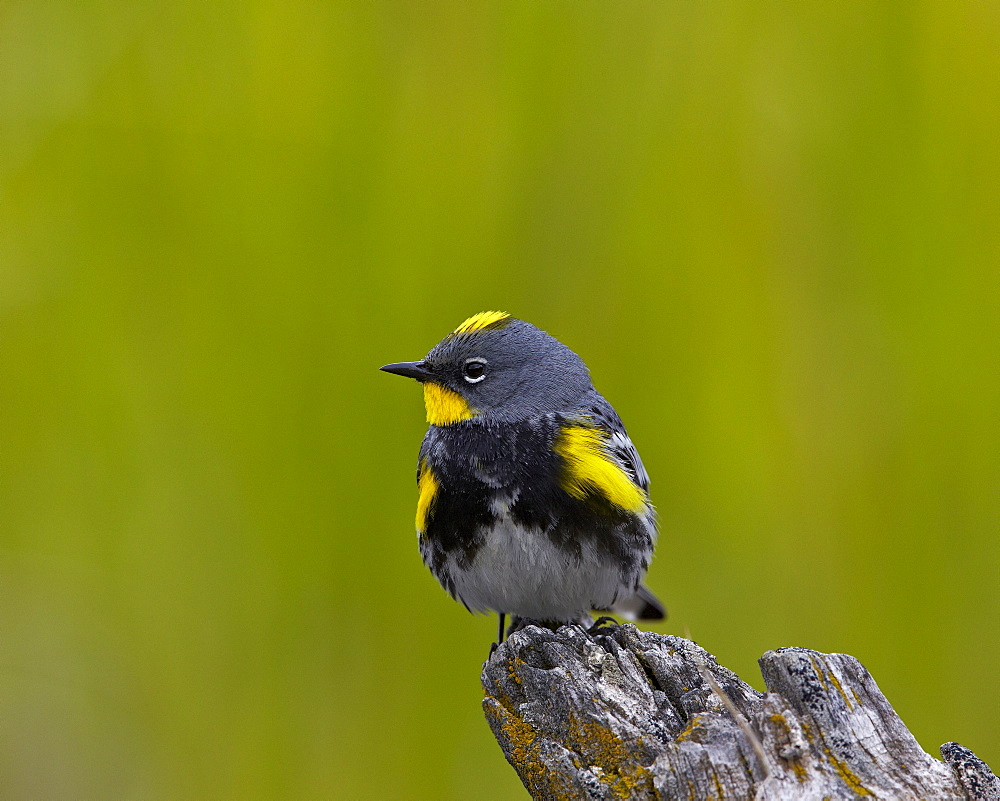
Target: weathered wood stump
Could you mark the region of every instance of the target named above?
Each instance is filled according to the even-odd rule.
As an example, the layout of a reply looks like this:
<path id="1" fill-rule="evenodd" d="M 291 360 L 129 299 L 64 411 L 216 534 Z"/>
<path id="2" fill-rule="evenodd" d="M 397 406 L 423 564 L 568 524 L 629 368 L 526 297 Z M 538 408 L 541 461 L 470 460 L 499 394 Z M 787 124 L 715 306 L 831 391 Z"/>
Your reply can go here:
<path id="1" fill-rule="evenodd" d="M 953 742 L 942 746 L 943 762 L 925 754 L 859 661 L 844 654 L 825 654 L 802 648 L 784 648 L 765 653 L 759 660 L 768 692 L 760 694 L 692 641 L 621 625 L 592 637 L 574 625 L 552 630 L 530 626 L 512 635 L 491 657 L 483 669 L 485 715 L 505 755 L 535 799 L 853 799 L 1000 799 L 1000 781 L 972 752 Z"/>

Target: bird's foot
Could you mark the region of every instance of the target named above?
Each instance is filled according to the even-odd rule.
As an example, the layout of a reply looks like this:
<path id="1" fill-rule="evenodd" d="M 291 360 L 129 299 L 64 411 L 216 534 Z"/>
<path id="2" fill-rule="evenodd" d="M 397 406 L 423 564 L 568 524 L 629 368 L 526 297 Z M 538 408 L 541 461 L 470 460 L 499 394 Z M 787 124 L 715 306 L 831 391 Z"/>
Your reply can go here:
<path id="1" fill-rule="evenodd" d="M 620 625 L 615 618 L 608 616 L 601 616 L 595 620 L 591 626 L 586 631 L 589 637 L 594 637 L 600 635 L 606 635 L 610 634 Z"/>
<path id="2" fill-rule="evenodd" d="M 546 625 L 544 622 L 530 618 L 512 615 L 511 622 L 506 631 L 506 637 L 509 637 L 516 632 L 530 625 L 545 627 Z"/>

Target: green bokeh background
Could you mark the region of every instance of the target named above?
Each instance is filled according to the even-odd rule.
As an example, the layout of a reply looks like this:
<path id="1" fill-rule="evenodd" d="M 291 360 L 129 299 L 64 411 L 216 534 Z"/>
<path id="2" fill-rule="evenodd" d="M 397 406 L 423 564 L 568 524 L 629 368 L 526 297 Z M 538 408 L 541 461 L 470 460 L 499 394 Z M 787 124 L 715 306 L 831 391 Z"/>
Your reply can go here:
<path id="1" fill-rule="evenodd" d="M 755 660 L 767 648 L 800 645 L 859 656 L 927 750 L 955 738 L 1000 764 L 1000 537 L 1000 12 L 983 2 L 832 3 L 538 2 L 470 3 L 8 1 L 0 11 L 0 797 L 12 799 L 517 799 L 525 795 L 481 719 L 478 674 L 495 626 L 449 600 L 420 563 L 413 531 L 415 453 L 425 425 L 417 387 L 376 371 L 382 363 L 418 357 L 469 314 L 500 307 L 549 330 L 579 352 L 628 425 L 652 477 L 664 534 L 648 581 L 672 612 L 660 631 L 690 635 L 760 687 Z"/>

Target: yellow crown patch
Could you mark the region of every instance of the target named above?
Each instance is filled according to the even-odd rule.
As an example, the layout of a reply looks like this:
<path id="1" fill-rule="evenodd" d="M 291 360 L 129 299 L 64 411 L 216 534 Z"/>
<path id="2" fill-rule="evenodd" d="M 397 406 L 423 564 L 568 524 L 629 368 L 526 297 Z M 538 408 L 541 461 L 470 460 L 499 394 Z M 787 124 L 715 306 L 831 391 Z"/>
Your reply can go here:
<path id="1" fill-rule="evenodd" d="M 509 313 L 498 311 L 484 311 L 472 316 L 459 325 L 453 332 L 454 335 L 468 333 L 501 327 L 507 324 L 511 319 Z"/>

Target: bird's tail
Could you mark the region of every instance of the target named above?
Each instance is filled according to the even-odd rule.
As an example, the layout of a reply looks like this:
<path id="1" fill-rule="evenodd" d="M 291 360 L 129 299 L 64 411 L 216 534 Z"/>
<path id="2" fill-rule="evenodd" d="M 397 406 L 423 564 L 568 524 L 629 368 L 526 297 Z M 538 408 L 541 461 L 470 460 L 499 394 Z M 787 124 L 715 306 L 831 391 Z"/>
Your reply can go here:
<path id="1" fill-rule="evenodd" d="M 641 620 L 662 620 L 666 618 L 666 609 L 656 596 L 644 585 L 640 585 L 637 591 L 633 596 L 615 603 L 611 608 L 611 612 L 632 621 Z"/>

